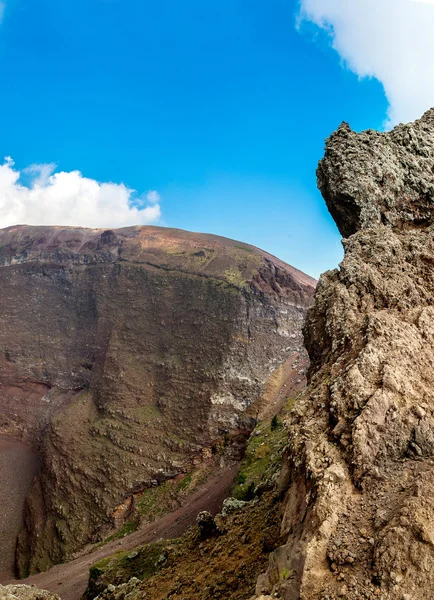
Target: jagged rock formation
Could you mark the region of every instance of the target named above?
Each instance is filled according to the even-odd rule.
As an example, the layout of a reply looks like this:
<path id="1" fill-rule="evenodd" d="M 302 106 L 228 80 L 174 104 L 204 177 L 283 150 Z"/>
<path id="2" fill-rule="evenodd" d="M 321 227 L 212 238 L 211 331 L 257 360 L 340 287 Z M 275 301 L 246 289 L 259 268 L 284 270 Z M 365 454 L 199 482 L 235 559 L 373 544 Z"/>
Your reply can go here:
<path id="1" fill-rule="evenodd" d="M 20 537 L 17 556 L 21 576 L 63 560 L 98 536 L 132 508 L 135 493 L 189 470 L 193 462 L 212 451 L 214 442 L 229 432 L 251 428 L 264 387 L 273 370 L 302 351 L 301 324 L 312 297 L 315 282 L 304 274 L 251 246 L 218 237 L 152 227 L 134 227 L 112 231 L 63 228 L 17 226 L 0 231 L 0 303 L 3 312 L 0 333 L 0 432 L 38 444 L 43 467 L 26 504 L 25 528 Z"/>
<path id="2" fill-rule="evenodd" d="M 271 556 L 269 570 L 258 582 L 257 595 L 275 592 L 284 599 L 327 600 L 338 598 L 380 598 L 384 600 L 420 600 L 431 597 L 434 584 L 434 337 L 434 110 L 413 124 L 399 126 L 389 133 L 364 132 L 358 135 L 344 123 L 327 141 L 325 156 L 318 168 L 318 184 L 341 232 L 349 238 L 344 240 L 345 256 L 340 269 L 324 274 L 319 283 L 314 307 L 309 311 L 304 335 L 311 361 L 309 388 L 289 418 L 289 450 L 285 473 L 287 489 L 282 531 L 288 542 Z"/>

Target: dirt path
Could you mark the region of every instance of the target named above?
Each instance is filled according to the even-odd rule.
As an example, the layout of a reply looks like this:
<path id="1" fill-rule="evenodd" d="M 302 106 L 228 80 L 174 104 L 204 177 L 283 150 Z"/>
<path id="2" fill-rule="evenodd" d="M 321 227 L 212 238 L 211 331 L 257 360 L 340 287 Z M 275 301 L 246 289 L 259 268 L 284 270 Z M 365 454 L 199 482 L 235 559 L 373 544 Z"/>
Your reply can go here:
<path id="1" fill-rule="evenodd" d="M 19 583 L 30 585 L 57 593 L 64 600 L 79 600 L 87 587 L 89 567 L 95 562 L 120 550 L 129 550 L 139 545 L 161 539 L 167 539 L 179 536 L 194 522 L 198 513 L 205 509 L 215 515 L 220 509 L 223 501 L 227 496 L 239 466 L 232 466 L 220 469 L 186 500 L 186 504 L 177 510 L 148 525 L 120 540 L 116 540 L 88 554 L 82 556 L 68 563 L 58 565 L 46 572 L 19 581 Z M 15 581 L 10 580 L 3 583 L 11 583 Z"/>
<path id="2" fill-rule="evenodd" d="M 39 467 L 39 462 L 35 453 L 28 445 L 0 437 L 0 570 L 0 581 L 13 575 L 16 539 L 21 526 L 24 501 Z"/>

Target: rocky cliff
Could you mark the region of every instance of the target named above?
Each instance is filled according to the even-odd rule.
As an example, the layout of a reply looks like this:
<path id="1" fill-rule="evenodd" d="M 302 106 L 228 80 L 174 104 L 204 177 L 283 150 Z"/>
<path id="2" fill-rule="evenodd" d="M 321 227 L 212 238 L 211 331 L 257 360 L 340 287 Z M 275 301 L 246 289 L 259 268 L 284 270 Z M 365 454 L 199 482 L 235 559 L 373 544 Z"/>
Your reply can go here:
<path id="1" fill-rule="evenodd" d="M 90 541 L 94 541 L 130 507 L 135 494 L 188 471 L 192 464 L 211 452 L 216 441 L 235 431 L 251 429 L 261 405 L 261 397 L 272 371 L 302 352 L 301 326 L 307 306 L 311 303 L 315 282 L 301 272 L 250 246 L 219 237 L 151 227 L 135 227 L 112 231 L 63 228 L 17 226 L 0 231 L 0 303 L 3 312 L 0 333 L 0 433 L 26 440 L 38 447 L 43 467 L 26 503 L 25 526 L 18 543 L 18 564 L 21 575 L 43 569 L 70 556 Z"/>
<path id="2" fill-rule="evenodd" d="M 434 584 L 434 406 L 434 110 L 413 124 L 399 126 L 389 133 L 367 131 L 357 135 L 345 123 L 327 140 L 325 156 L 318 168 L 318 185 L 344 237 L 345 258 L 339 268 L 320 277 L 314 308 L 309 311 L 304 335 L 311 361 L 309 388 L 288 420 L 289 448 L 284 474 L 286 494 L 281 532 L 288 541 L 271 556 L 268 572 L 258 582 L 257 595 L 275 593 L 284 599 L 327 600 L 338 598 L 380 598 L 384 600 L 420 600 L 431 597 Z"/>

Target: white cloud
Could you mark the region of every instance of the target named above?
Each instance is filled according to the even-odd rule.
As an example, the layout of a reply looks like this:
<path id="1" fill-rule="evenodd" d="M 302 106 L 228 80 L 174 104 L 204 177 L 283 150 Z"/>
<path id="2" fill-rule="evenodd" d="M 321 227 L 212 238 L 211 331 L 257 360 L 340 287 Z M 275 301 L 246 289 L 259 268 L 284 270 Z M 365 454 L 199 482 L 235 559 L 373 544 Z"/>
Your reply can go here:
<path id="1" fill-rule="evenodd" d="M 329 33 L 334 48 L 340 55 L 346 66 L 361 77 L 375 77 L 383 84 L 389 103 L 389 124 L 411 121 L 419 117 L 428 109 L 434 106 L 434 7 L 430 6 L 434 1 L 418 0 L 300 0 L 300 22 L 311 21 Z"/>
<path id="2" fill-rule="evenodd" d="M 0 228 L 17 224 L 46 225 L 72 225 L 94 227 L 121 227 L 131 225 L 157 223 L 161 217 L 160 198 L 157 191 L 147 203 L 135 201 L 134 191 L 121 184 L 101 183 L 85 177 L 78 171 L 54 173 L 55 165 L 32 165 L 21 172 L 15 168 L 11 158 L 7 157 L 0 167 Z M 21 175 L 30 177 L 29 185 L 23 185 L 20 181 Z"/>
<path id="3" fill-rule="evenodd" d="M 157 191 L 153 190 L 152 190 L 148 192 L 146 197 L 149 203 L 156 204 L 160 202 L 160 195 Z"/>

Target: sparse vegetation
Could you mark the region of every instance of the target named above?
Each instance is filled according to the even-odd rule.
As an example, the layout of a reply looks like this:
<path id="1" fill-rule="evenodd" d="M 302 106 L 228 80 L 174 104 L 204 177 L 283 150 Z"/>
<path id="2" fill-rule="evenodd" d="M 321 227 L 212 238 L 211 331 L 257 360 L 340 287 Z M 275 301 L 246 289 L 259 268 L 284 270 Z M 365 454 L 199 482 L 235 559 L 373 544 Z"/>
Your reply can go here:
<path id="1" fill-rule="evenodd" d="M 242 245 L 240 244 L 238 244 L 235 246 L 236 248 L 248 253 L 254 254 L 255 252 L 254 248 Z"/>
<path id="2" fill-rule="evenodd" d="M 281 457 L 286 441 L 286 432 L 280 420 L 277 425 L 273 418 L 269 423 L 262 423 L 256 427 L 251 436 L 248 443 L 244 459 L 242 463 L 231 494 L 236 498 L 242 500 L 250 500 L 254 497 L 257 486 L 271 480 L 274 474 L 280 469 Z"/>
<path id="3" fill-rule="evenodd" d="M 179 492 L 185 491 L 190 485 L 192 482 L 193 478 L 192 474 L 189 474 L 183 478 L 177 486 L 176 491 Z"/>
<path id="4" fill-rule="evenodd" d="M 258 498 L 257 502 L 249 503 L 239 510 L 224 517 L 217 515 L 216 522 L 220 532 L 215 538 L 200 541 L 197 527 L 193 527 L 178 539 L 146 545 L 131 552 L 119 553 L 93 566 L 90 573 L 89 598 L 93 598 L 109 584 L 117 585 L 136 577 L 145 583 L 135 583 L 130 600 L 137 600 L 147 594 L 158 600 L 169 597 L 179 600 L 185 596 L 211 600 L 242 599 L 249 596 L 253 591 L 257 576 L 268 559 L 268 555 L 279 543 L 278 514 L 281 508 L 275 497 L 276 474 L 280 471 L 287 434 L 282 418 L 294 405 L 296 398 L 290 398 L 280 414 L 258 425 L 249 438 L 245 455 L 235 482 L 231 495 L 240 500 L 249 501 Z M 166 482 L 162 485 L 145 491 L 136 504 L 147 520 L 158 513 L 164 503 L 180 494 L 186 495 L 206 476 L 204 467 L 200 467 L 179 481 Z M 279 575 L 282 581 L 290 577 L 290 571 L 283 568 Z M 230 573 L 238 573 L 233 578 Z"/>
<path id="5" fill-rule="evenodd" d="M 144 406 L 140 408 L 140 418 L 146 422 L 151 422 L 156 420 L 160 418 L 161 417 L 161 413 L 158 407 L 156 406 Z"/>
<path id="6" fill-rule="evenodd" d="M 93 598 L 109 583 L 115 585 L 129 580 L 130 578 L 135 577 L 143 581 L 156 573 L 166 560 L 165 548 L 169 542 L 158 542 L 138 548 L 133 551 L 129 551 L 119 552 L 96 563 L 89 569 L 89 584 L 86 593 L 86 597 Z M 177 541 L 171 541 L 171 547 L 175 546 Z"/>
<path id="7" fill-rule="evenodd" d="M 104 544 L 105 544 L 116 539 L 120 539 L 133 532 L 137 530 L 138 524 L 137 522 L 132 521 L 128 521 L 128 522 L 124 524 L 122 528 L 121 528 L 113 534 L 104 540 Z"/>
<path id="8" fill-rule="evenodd" d="M 237 267 L 232 267 L 224 272 L 226 280 L 233 285 L 242 288 L 246 287 L 246 282 L 245 278 Z"/>
<path id="9" fill-rule="evenodd" d="M 278 418 L 277 415 L 274 415 L 271 421 L 271 431 L 275 431 L 278 427 L 281 427 L 281 423 Z"/>
<path id="10" fill-rule="evenodd" d="M 297 397 L 288 397 L 286 400 L 285 408 L 285 412 L 290 412 L 296 403 L 297 399 Z"/>
<path id="11" fill-rule="evenodd" d="M 114 585 L 130 582 L 128 589 L 128 600 L 140 600 L 144 598 L 180 600 L 190 598 L 205 600 L 244 600 L 254 593 L 257 577 L 266 567 L 269 553 L 282 543 L 279 532 L 280 506 L 271 491 L 265 493 L 258 502 L 247 505 L 244 509 L 224 517 L 217 517 L 221 534 L 201 542 L 198 527 L 192 527 L 180 538 L 146 545 L 129 552 L 118 553 L 91 566 L 87 600 L 95 599 L 109 584 Z M 141 581 L 130 581 L 134 576 Z"/>
<path id="12" fill-rule="evenodd" d="M 244 484 L 246 480 L 246 475 L 243 473 L 241 472 L 237 475 L 236 480 L 236 484 L 240 485 Z"/>

